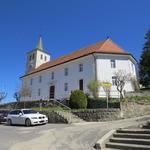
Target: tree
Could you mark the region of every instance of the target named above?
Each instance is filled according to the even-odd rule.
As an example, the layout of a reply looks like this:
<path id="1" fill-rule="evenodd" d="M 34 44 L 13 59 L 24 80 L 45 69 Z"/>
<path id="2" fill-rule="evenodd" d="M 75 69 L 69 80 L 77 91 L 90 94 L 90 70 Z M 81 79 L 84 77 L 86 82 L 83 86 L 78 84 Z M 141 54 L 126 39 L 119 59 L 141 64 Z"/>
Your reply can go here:
<path id="1" fill-rule="evenodd" d="M 20 98 L 22 97 L 26 98 L 24 97 L 30 97 L 31 95 L 31 91 L 29 87 L 28 87 L 26 83 L 25 83 L 21 90 L 20 91 Z"/>
<path id="2" fill-rule="evenodd" d="M 91 80 L 88 84 L 87 86 L 89 90 L 92 94 L 92 96 L 96 99 L 98 96 L 98 90 L 100 86 L 100 85 L 99 81 L 95 80 Z"/>
<path id="3" fill-rule="evenodd" d="M 13 96 L 16 100 L 18 102 L 20 102 L 21 95 L 20 92 L 15 92 Z"/>
<path id="4" fill-rule="evenodd" d="M 0 91 L 0 102 L 4 99 L 6 98 L 7 94 L 6 92 Z"/>
<path id="5" fill-rule="evenodd" d="M 110 95 L 110 92 L 112 84 L 111 83 L 107 81 L 104 81 L 99 84 L 103 87 L 104 92 L 106 93 L 107 101 L 107 110 L 108 108 L 108 103 Z"/>
<path id="6" fill-rule="evenodd" d="M 140 82 L 143 86 L 148 87 L 150 87 L 150 29 L 149 29 L 145 36 L 145 39 L 146 41 L 144 45 L 143 51 L 141 55 L 139 66 Z"/>
<path id="7" fill-rule="evenodd" d="M 116 76 L 115 83 L 115 84 L 119 93 L 120 97 L 120 99 L 123 99 L 123 93 L 122 93 L 126 82 L 131 80 L 131 74 L 128 73 L 128 75 L 125 71 L 121 70 L 117 70 L 119 71 L 115 72 L 115 78 Z"/>

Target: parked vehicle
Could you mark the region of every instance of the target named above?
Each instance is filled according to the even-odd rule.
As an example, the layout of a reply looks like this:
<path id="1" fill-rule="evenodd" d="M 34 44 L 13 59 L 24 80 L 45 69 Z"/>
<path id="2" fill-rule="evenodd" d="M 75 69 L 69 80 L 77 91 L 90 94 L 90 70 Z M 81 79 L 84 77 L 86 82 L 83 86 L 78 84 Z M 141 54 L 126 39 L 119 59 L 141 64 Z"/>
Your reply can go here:
<path id="1" fill-rule="evenodd" d="M 0 124 L 2 122 L 6 122 L 6 119 L 9 112 L 9 110 L 5 109 L 0 109 Z"/>
<path id="2" fill-rule="evenodd" d="M 30 109 L 15 109 L 17 110 L 13 110 L 8 114 L 7 119 L 8 126 L 9 125 L 16 124 L 20 125 L 24 125 L 28 126 L 40 124 L 46 124 L 48 121 L 48 117 L 47 119 L 46 115 L 41 114 L 38 112 L 34 110 Z"/>

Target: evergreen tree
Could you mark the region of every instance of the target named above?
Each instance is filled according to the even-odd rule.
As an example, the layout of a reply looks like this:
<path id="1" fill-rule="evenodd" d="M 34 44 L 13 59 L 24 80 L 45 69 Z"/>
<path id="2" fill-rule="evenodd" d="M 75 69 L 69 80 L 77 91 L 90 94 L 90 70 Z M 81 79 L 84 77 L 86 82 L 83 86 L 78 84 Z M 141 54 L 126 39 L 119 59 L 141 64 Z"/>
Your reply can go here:
<path id="1" fill-rule="evenodd" d="M 143 86 L 148 87 L 150 86 L 150 29 L 149 29 L 145 37 L 146 41 L 144 45 L 143 51 L 140 59 L 139 70 L 140 68 L 140 82 Z"/>

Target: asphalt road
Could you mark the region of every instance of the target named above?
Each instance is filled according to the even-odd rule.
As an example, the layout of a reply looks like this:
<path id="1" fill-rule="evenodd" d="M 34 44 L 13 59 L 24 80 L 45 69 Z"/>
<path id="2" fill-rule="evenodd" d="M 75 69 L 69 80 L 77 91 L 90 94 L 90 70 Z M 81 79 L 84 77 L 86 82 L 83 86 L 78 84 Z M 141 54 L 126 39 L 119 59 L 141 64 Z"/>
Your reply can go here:
<path id="1" fill-rule="evenodd" d="M 0 150 L 94 150 L 93 146 L 94 146 L 97 140 L 110 130 L 113 129 L 121 127 L 131 126 L 139 124 L 139 122 L 143 121 L 143 119 L 141 118 L 135 118 L 133 119 L 122 120 L 116 121 L 105 122 L 85 123 L 68 125 L 62 124 L 50 124 L 39 126 L 28 127 L 22 126 L 14 126 L 0 125 Z M 146 120 L 148 119 L 144 119 L 144 121 Z M 150 116 L 147 117 L 150 118 Z"/>
<path id="2" fill-rule="evenodd" d="M 5 124 L 0 124 L 0 150 L 8 150 L 16 144 L 22 142 L 26 141 L 26 142 L 34 139 L 41 136 L 41 132 L 42 132 L 52 129 L 56 129 L 56 131 L 58 127 L 60 129 L 66 127 L 69 125 L 61 124 L 51 124 L 36 126 L 29 127 L 21 126 L 8 126 Z M 26 150 L 28 150 L 27 148 Z"/>

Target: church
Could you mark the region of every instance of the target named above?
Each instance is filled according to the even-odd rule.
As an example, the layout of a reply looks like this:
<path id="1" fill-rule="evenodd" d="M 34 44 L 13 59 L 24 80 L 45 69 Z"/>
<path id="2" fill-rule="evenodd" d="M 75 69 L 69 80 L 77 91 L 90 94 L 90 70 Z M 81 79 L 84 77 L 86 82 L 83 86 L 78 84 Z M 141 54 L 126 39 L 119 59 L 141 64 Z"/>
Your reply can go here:
<path id="1" fill-rule="evenodd" d="M 103 81 L 107 81 L 113 84 L 112 85 L 110 95 L 112 97 L 119 97 L 119 94 L 116 88 L 115 81 L 115 72 L 122 70 L 136 78 L 136 61 L 132 54 L 128 53 L 115 43 L 109 38 L 91 45 L 87 47 L 82 48 L 67 55 L 58 58 L 51 61 L 51 54 L 45 50 L 44 51 L 43 45 L 42 38 L 40 35 L 38 43 L 36 48 L 27 53 L 26 73 L 21 77 L 22 83 L 22 88 L 27 87 L 31 94 L 21 97 L 21 101 L 26 101 L 39 100 L 41 99 L 46 100 L 55 99 L 60 100 L 69 99 L 71 92 L 77 89 L 84 91 L 84 93 L 90 93 L 87 87 L 88 83 L 92 80 Z M 125 84 L 124 90 L 128 92 L 134 91 L 134 87 L 130 81 Z M 102 88 L 100 88 L 98 93 L 99 97 L 104 97 L 106 96 Z"/>

